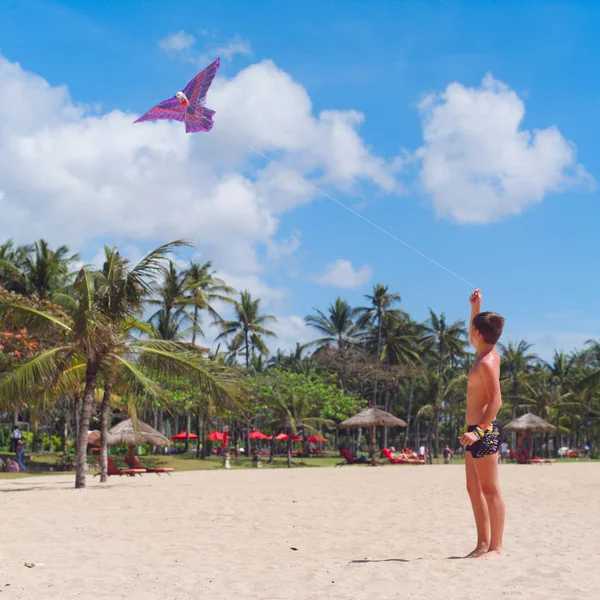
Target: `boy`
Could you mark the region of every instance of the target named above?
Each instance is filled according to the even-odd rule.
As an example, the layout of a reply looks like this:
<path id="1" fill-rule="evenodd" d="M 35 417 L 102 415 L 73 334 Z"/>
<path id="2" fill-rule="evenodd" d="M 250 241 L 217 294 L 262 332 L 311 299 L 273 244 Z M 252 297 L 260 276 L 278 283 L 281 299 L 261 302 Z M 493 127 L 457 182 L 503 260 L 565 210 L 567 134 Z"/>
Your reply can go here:
<path id="1" fill-rule="evenodd" d="M 469 333 L 470 341 L 477 352 L 477 357 L 470 371 L 468 379 L 466 416 L 467 429 L 460 439 L 461 444 L 467 446 L 465 456 L 467 489 L 473 509 L 477 531 L 477 546 L 467 557 L 474 558 L 482 556 L 494 558 L 503 556 L 502 540 L 505 516 L 505 509 L 499 486 L 498 471 L 498 454 L 501 434 L 501 429 L 495 419 L 502 404 L 500 384 L 500 357 L 495 347 L 504 327 L 504 318 L 493 312 L 480 312 L 481 302 L 481 291 L 476 289 L 470 297 L 471 313 Z"/>

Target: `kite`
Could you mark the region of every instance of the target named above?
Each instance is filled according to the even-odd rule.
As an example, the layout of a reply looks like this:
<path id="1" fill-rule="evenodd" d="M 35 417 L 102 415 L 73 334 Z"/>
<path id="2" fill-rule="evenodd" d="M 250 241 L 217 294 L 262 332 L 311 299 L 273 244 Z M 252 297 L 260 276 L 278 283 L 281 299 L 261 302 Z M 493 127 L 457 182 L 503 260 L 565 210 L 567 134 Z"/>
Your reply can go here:
<path id="1" fill-rule="evenodd" d="M 214 124 L 212 118 L 216 111 L 205 107 L 206 95 L 220 65 L 220 58 L 217 58 L 214 62 L 191 80 L 183 91 L 178 91 L 175 96 L 160 103 L 136 120 L 135 123 L 156 120 L 172 120 L 185 122 L 186 133 L 195 132 L 207 132 L 211 130 Z"/>

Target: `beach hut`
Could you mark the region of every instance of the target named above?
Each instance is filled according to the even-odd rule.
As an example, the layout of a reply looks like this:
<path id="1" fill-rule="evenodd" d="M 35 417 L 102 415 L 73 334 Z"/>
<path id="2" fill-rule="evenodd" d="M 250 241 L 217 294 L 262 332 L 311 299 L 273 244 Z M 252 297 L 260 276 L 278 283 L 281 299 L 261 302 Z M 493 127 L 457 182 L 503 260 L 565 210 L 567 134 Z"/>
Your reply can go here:
<path id="1" fill-rule="evenodd" d="M 532 457 L 533 449 L 533 433 L 550 433 L 556 430 L 556 426 L 549 423 L 542 418 L 532 413 L 527 413 L 512 421 L 504 427 L 504 431 L 514 432 L 523 435 L 529 435 L 529 453 Z"/>
<path id="2" fill-rule="evenodd" d="M 352 417 L 343 422 L 338 426 L 341 428 L 351 428 L 355 429 L 362 428 L 369 428 L 370 432 L 370 447 L 371 465 L 376 466 L 375 446 L 375 427 L 406 427 L 407 423 L 401 419 L 396 417 L 385 411 L 376 407 L 371 407 L 364 409 Z"/>
<path id="3" fill-rule="evenodd" d="M 107 440 L 107 445 L 124 445 L 129 447 L 130 451 L 129 457 L 131 465 L 134 465 L 135 447 L 140 445 L 147 444 L 154 446 L 166 446 L 170 443 L 168 439 L 155 429 L 143 422 L 138 420 L 136 427 L 131 419 L 126 419 L 109 430 Z"/>

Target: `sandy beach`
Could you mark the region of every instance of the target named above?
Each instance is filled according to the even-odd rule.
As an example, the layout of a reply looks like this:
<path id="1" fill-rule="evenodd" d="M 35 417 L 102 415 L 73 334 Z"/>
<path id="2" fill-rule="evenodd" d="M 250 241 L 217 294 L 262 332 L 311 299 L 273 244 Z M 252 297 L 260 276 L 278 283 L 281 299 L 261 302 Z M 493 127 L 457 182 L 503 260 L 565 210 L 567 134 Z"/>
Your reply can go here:
<path id="1" fill-rule="evenodd" d="M 491 598 L 588 599 L 600 597 L 600 535 L 600 465 L 583 463 L 546 466 L 501 466 L 501 478 L 507 506 L 506 559 L 495 561 L 449 559 L 470 552 L 474 543 L 474 527 L 463 480 L 463 466 L 445 466 L 231 471 L 177 473 L 171 477 L 112 478 L 104 487 L 90 477 L 87 490 L 74 491 L 72 476 L 0 480 L 0 510 L 2 517 L 0 599 L 130 598 L 176 600 L 204 598 L 327 600 L 413 598 L 487 599 Z"/>

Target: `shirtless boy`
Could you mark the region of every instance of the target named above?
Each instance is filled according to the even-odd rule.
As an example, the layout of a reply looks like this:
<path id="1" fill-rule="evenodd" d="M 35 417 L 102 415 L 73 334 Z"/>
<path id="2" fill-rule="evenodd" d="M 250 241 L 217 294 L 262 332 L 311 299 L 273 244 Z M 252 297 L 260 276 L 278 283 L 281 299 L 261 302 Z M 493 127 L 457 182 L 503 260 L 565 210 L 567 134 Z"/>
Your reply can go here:
<path id="1" fill-rule="evenodd" d="M 470 296 L 471 314 L 469 334 L 471 343 L 477 351 L 477 357 L 471 369 L 468 379 L 466 416 L 467 430 L 460 438 L 460 443 L 466 446 L 466 475 L 467 489 L 473 509 L 477 531 L 477 546 L 467 557 L 474 558 L 482 556 L 493 558 L 503 556 L 502 542 L 505 516 L 505 507 L 500 491 L 498 473 L 498 455 L 501 433 L 500 425 L 494 420 L 502 404 L 500 384 L 500 356 L 494 347 L 501 335 L 505 319 L 496 313 L 480 312 L 481 302 L 481 294 L 478 289 Z"/>

